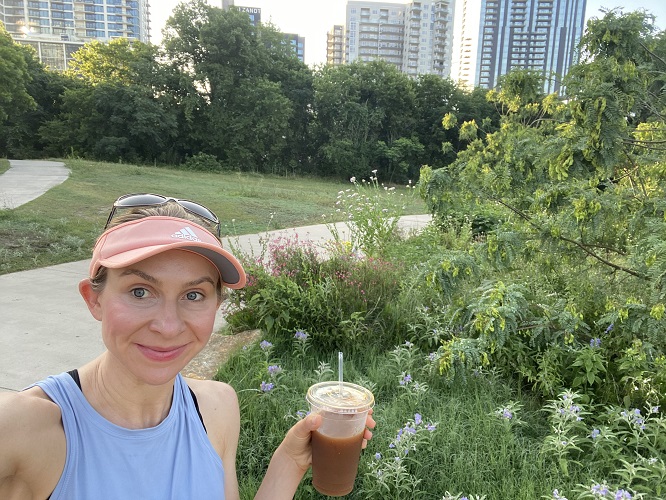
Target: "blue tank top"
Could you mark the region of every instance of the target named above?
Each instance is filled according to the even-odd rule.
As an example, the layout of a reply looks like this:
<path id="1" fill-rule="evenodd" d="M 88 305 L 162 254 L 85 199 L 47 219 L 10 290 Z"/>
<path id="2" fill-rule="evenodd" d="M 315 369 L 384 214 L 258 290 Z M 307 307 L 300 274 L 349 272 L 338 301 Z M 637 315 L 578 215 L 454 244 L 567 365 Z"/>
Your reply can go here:
<path id="1" fill-rule="evenodd" d="M 103 418 L 88 402 L 70 375 L 65 373 L 35 383 L 60 407 L 67 445 L 65 468 L 50 500 L 114 499 L 160 500 L 207 499 L 224 500 L 224 477 L 222 461 L 210 442 L 199 418 L 187 385 L 180 375 L 176 377 L 172 404 L 168 416 L 157 426 L 146 429 L 127 429 L 116 425 Z"/>

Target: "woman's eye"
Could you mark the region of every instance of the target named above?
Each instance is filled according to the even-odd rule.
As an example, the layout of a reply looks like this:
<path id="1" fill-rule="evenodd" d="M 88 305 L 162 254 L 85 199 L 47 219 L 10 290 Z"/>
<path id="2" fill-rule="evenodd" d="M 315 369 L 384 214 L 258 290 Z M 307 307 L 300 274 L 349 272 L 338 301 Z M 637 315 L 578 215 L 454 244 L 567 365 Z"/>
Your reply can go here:
<path id="1" fill-rule="evenodd" d="M 186 294 L 186 298 L 193 301 L 195 300 L 199 300 L 203 298 L 203 296 L 201 293 L 197 292 L 189 292 Z"/>
<path id="2" fill-rule="evenodd" d="M 147 293 L 147 290 L 143 288 L 135 288 L 131 290 L 132 295 L 137 298 L 142 298 L 146 297 Z"/>

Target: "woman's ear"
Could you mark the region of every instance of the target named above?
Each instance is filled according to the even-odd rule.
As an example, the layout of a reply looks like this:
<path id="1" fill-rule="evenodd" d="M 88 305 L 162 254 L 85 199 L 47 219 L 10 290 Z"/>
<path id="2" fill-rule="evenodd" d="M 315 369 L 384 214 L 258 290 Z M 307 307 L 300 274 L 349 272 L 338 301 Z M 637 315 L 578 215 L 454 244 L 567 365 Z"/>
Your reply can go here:
<path id="1" fill-rule="evenodd" d="M 101 322 L 101 306 L 99 302 L 99 298 L 100 292 L 95 290 L 89 277 L 84 279 L 79 282 L 79 291 L 93 317 L 97 320 Z"/>

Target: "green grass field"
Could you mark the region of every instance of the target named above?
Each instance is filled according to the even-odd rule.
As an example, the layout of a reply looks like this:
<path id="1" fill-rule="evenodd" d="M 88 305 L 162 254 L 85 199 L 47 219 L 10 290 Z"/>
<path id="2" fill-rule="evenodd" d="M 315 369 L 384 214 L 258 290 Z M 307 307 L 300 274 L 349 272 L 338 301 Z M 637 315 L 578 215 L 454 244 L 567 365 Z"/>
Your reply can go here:
<path id="1" fill-rule="evenodd" d="M 178 169 L 95 162 L 80 160 L 63 160 L 71 172 L 70 178 L 32 202 L 12 210 L 0 210 L 0 274 L 35 268 L 88 258 L 95 239 L 101 231 L 114 200 L 120 195 L 136 192 L 153 192 L 197 201 L 207 206 L 216 213 L 222 222 L 222 236 L 231 236 L 322 223 L 322 215 L 334 214 L 336 196 L 340 190 L 352 188 L 351 183 L 311 178 L 283 177 L 235 173 L 212 173 L 185 171 Z M 424 213 L 424 203 L 412 191 L 405 201 L 405 214 Z M 1 160 L 0 171 L 9 162 Z"/>

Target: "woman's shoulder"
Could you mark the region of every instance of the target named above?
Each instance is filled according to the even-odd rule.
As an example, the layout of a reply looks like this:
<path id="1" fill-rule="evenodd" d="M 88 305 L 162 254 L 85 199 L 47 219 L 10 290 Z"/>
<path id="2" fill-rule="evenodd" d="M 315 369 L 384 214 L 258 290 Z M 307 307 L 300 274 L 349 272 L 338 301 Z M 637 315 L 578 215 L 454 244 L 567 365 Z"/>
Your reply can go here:
<path id="1" fill-rule="evenodd" d="M 66 444 L 64 432 L 61 422 L 60 408 L 38 387 L 34 387 L 20 393 L 0 393 L 0 439 L 3 444 L 0 448 L 0 483 L 9 488 L 10 483 L 29 488 L 38 497 L 45 492 L 44 498 L 53 490 L 64 467 L 66 452 Z M 2 485 L 0 491 L 4 491 Z"/>
<path id="2" fill-rule="evenodd" d="M 191 378 L 183 378 L 187 384 L 195 393 L 198 399 L 210 399 L 217 402 L 231 403 L 236 402 L 237 405 L 237 398 L 235 390 L 229 384 L 212 380 L 203 380 Z"/>

